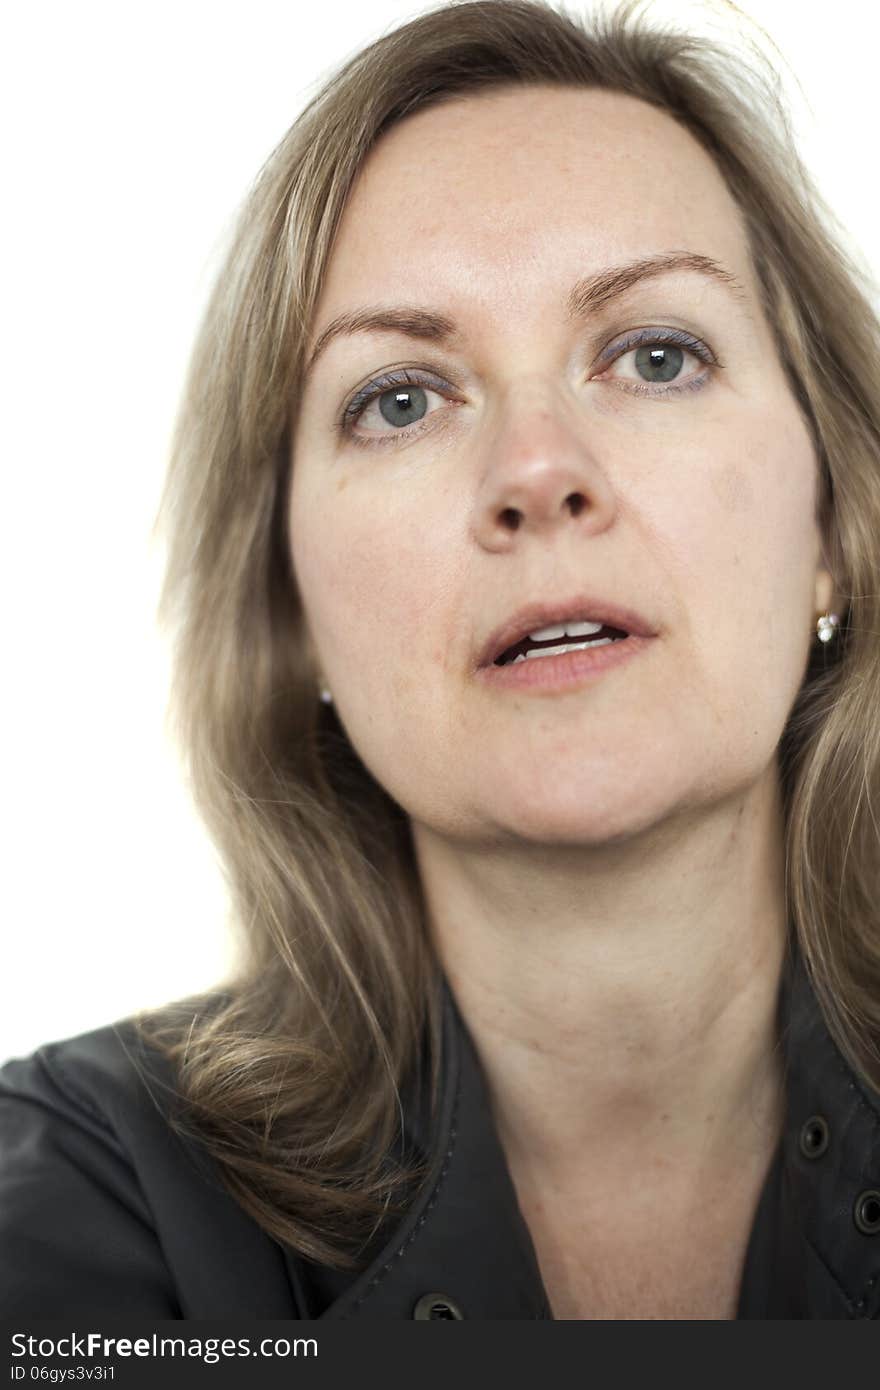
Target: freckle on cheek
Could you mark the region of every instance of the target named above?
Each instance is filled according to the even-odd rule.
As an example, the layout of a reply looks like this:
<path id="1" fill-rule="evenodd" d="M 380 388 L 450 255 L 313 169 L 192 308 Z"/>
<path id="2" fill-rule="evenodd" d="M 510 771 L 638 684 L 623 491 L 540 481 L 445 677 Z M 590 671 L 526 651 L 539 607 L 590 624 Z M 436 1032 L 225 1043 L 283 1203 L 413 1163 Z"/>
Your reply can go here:
<path id="1" fill-rule="evenodd" d="M 727 510 L 733 512 L 741 512 L 749 510 L 752 504 L 751 488 L 742 471 L 736 464 L 727 465 L 715 478 L 714 485 L 719 502 Z"/>
<path id="2" fill-rule="evenodd" d="M 337 482 L 337 492 L 340 492 L 346 488 L 349 480 L 347 475 L 342 475 Z"/>

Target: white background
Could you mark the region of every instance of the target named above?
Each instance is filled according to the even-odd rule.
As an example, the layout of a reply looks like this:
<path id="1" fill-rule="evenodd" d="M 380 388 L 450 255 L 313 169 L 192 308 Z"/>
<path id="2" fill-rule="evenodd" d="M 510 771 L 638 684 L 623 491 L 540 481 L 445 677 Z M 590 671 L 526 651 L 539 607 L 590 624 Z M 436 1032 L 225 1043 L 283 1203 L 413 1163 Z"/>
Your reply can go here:
<path id="1" fill-rule="evenodd" d="M 162 556 L 149 534 L 162 482 L 171 425 L 196 323 L 235 210 L 262 163 L 323 77 L 354 50 L 421 7 L 376 0 L 305 6 L 293 1 L 19 4 L 7 11 L 0 78 L 6 197 L 2 256 L 3 504 L 3 846 L 0 1059 L 215 983 L 227 969 L 226 900 L 213 850 L 190 808 L 164 726 L 168 656 L 154 618 Z M 880 20 L 865 0 L 838 0 L 834 5 L 744 0 L 741 9 L 758 19 L 785 56 L 802 150 L 866 262 L 880 268 L 876 59 Z M 657 12 L 691 18 L 695 6 L 669 0 Z"/>

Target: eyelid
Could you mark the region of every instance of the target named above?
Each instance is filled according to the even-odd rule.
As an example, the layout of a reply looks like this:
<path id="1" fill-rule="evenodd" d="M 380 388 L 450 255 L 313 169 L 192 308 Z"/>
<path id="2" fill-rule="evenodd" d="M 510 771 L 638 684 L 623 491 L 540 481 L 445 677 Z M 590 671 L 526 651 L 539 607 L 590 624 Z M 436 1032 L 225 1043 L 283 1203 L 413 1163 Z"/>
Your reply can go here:
<path id="1" fill-rule="evenodd" d="M 460 388 L 436 374 L 432 368 L 408 365 L 404 367 L 391 367 L 367 381 L 345 402 L 335 428 L 345 445 L 353 443 L 367 449 L 382 448 L 411 439 L 430 425 L 431 417 L 443 411 L 433 411 L 403 430 L 371 430 L 357 431 L 356 424 L 374 401 L 397 386 L 417 386 L 436 395 L 452 398 L 460 394 Z"/>
<path id="2" fill-rule="evenodd" d="M 382 394 L 397 387 L 415 386 L 441 395 L 452 396 L 458 393 L 459 388 L 435 373 L 433 369 L 415 364 L 389 369 L 368 380 L 354 392 L 344 404 L 338 422 L 338 429 L 346 438 L 357 439 L 354 426 L 370 405 Z M 394 431 L 369 431 L 373 443 L 378 439 L 405 435 L 422 422 L 416 422 L 406 430 Z"/>
<path id="3" fill-rule="evenodd" d="M 632 330 L 614 339 L 601 350 L 597 360 L 600 365 L 611 364 L 640 346 L 654 344 L 679 346 L 709 365 L 720 367 L 723 366 L 711 347 L 703 340 L 685 330 L 671 327 L 653 326 Z"/>

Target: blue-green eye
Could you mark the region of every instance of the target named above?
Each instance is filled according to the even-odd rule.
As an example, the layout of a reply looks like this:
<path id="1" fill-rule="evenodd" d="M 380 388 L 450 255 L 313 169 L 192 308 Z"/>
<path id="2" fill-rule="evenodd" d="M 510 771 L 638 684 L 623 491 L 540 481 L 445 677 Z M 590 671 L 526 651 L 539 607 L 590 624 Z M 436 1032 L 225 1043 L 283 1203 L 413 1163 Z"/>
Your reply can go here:
<path id="1" fill-rule="evenodd" d="M 345 406 L 339 426 L 346 436 L 357 440 L 358 434 L 369 442 L 387 442 L 405 433 L 410 426 L 417 427 L 437 408 L 437 404 L 449 399 L 450 386 L 421 369 L 405 368 L 391 371 L 365 384 Z"/>
<path id="2" fill-rule="evenodd" d="M 399 388 L 383 392 L 376 398 L 381 415 L 390 425 L 401 428 L 420 420 L 427 412 L 428 405 L 426 391 L 419 387 L 410 386 L 403 389 Z"/>
<path id="3" fill-rule="evenodd" d="M 607 366 L 598 379 L 613 379 L 624 389 L 643 395 L 672 397 L 683 392 L 698 389 L 710 380 L 713 369 L 722 366 L 708 345 L 683 330 L 668 327 L 639 329 L 608 345 L 601 356 Z M 701 362 L 705 369 L 695 375 L 692 367 Z"/>
<path id="4" fill-rule="evenodd" d="M 337 427 L 342 438 L 368 446 L 394 443 L 419 436 L 433 413 L 445 418 L 459 391 L 423 367 L 405 367 L 388 371 L 359 388 L 343 408 Z M 606 368 L 591 381 L 612 380 L 628 392 L 656 398 L 669 398 L 698 389 L 711 380 L 714 369 L 722 366 L 709 346 L 682 330 L 670 327 L 639 329 L 606 346 L 599 360 Z M 703 363 L 704 371 L 685 376 L 681 373 L 691 360 Z"/>
<path id="5" fill-rule="evenodd" d="M 665 382 L 673 380 L 680 373 L 684 360 L 684 354 L 681 348 L 670 344 L 645 344 L 636 350 L 634 359 L 636 368 L 643 379 L 649 382 Z"/>

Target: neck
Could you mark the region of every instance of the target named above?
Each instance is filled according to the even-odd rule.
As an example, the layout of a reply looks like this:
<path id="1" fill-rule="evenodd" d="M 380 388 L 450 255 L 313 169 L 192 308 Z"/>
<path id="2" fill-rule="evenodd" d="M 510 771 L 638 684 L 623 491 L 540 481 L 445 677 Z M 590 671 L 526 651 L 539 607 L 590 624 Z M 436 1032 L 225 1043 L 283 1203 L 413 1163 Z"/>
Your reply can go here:
<path id="1" fill-rule="evenodd" d="M 781 1122 L 782 1074 L 776 1034 L 777 995 L 786 946 L 783 825 L 776 768 L 767 778 L 736 798 L 611 846 L 549 846 L 523 842 L 474 846 L 453 843 L 414 823 L 413 839 L 437 954 L 484 1069 L 499 1134 L 512 1166 L 522 1173 L 573 1182 L 581 1172 L 610 1182 L 649 1163 L 656 1178 L 668 1173 L 671 1183 L 710 1182 L 768 1154 Z"/>

